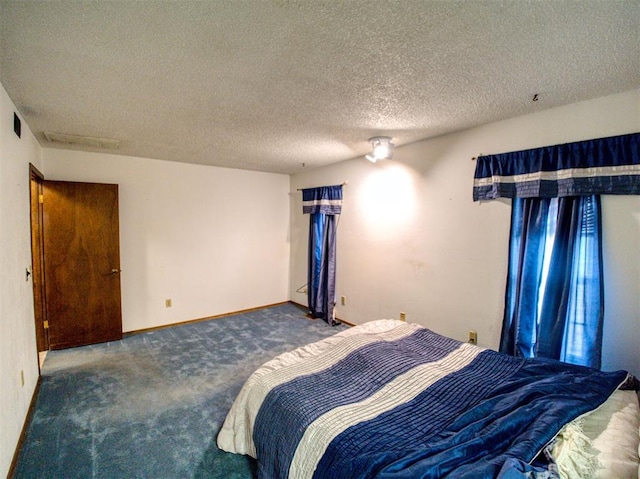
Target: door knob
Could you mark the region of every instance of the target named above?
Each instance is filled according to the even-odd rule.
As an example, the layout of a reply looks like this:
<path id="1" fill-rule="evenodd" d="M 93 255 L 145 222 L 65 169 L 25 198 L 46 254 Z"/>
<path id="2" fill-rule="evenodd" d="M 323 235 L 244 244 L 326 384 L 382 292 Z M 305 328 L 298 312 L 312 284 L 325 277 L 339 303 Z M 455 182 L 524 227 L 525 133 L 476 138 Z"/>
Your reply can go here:
<path id="1" fill-rule="evenodd" d="M 115 269 L 115 268 L 111 270 L 112 275 L 113 274 L 117 274 L 121 272 L 121 270 L 119 269 Z"/>

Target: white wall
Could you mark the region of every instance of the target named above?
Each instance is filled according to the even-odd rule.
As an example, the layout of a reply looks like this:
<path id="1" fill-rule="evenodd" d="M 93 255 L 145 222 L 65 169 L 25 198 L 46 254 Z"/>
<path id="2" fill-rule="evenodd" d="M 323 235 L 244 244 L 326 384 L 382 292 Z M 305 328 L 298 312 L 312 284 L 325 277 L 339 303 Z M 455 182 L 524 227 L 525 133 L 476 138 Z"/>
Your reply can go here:
<path id="1" fill-rule="evenodd" d="M 337 317 L 356 324 L 379 318 L 398 318 L 400 311 L 406 312 L 408 321 L 422 324 L 443 334 L 465 340 L 469 330 L 477 330 L 479 345 L 497 349 L 503 312 L 511 202 L 503 200 L 483 203 L 472 202 L 472 183 L 475 163 L 470 159 L 480 154 L 498 153 L 640 131 L 640 90 L 621 94 L 557 108 L 483 126 L 398 148 L 392 161 L 373 164 L 362 158 L 294 175 L 291 179 L 291 191 L 304 187 L 338 184 L 345 180 L 343 213 L 340 218 L 337 243 Z M 640 375 L 640 197 L 608 197 L 603 199 L 606 302 L 603 361 L 603 369 L 626 369 Z M 291 299 L 306 304 L 306 296 L 295 291 L 306 282 L 308 217 L 301 214 L 301 194 L 291 195 Z M 348 297 L 346 306 L 340 306 L 340 295 Z"/>
<path id="2" fill-rule="evenodd" d="M 12 458 L 38 378 L 38 371 L 33 308 L 32 281 L 26 281 L 25 269 L 31 267 L 29 181 L 29 162 L 40 169 L 40 148 L 26 124 L 22 122 L 21 139 L 13 133 L 13 115 L 17 110 L 4 89 L 0 84 L 0 282 L 0 462 L 0 476 L 6 477 Z M 21 380 L 21 370 L 24 375 L 24 386 Z"/>
<path id="3" fill-rule="evenodd" d="M 394 161 L 373 165 L 362 158 L 292 176 L 290 183 L 287 176 L 109 155 L 40 148 L 24 121 L 21 140 L 13 134 L 13 103 L 0 86 L 0 328 L 0 475 L 6 475 L 38 377 L 31 282 L 25 282 L 25 269 L 31 265 L 29 230 L 29 162 L 33 163 L 49 179 L 119 183 L 124 330 L 131 331 L 288 300 L 306 303 L 305 296 L 294 291 L 305 283 L 308 218 L 301 215 L 301 197 L 296 188 L 350 181 L 345 188 L 345 204 L 338 231 L 338 294 L 347 296 L 347 306 L 338 306 L 338 316 L 353 323 L 407 313 L 407 319 L 464 340 L 469 329 L 478 330 L 480 345 L 497 348 L 502 315 L 510 207 L 507 201 L 472 203 L 473 156 L 640 131 L 640 90 L 537 113 L 398 148 Z M 606 294 L 604 369 L 626 368 L 640 375 L 640 197 L 605 197 L 603 203 Z M 173 308 L 164 308 L 165 298 L 173 299 Z M 22 387 L 19 373 L 24 370 L 25 383 Z"/>
<path id="4" fill-rule="evenodd" d="M 288 300 L 289 222 L 288 176 L 97 153 L 91 153 L 45 148 L 43 152 L 44 174 L 47 180 L 81 181 L 119 184 L 120 230 L 123 326 L 126 332 L 231 312 Z M 173 307 L 166 309 L 164 301 L 172 298 Z"/>

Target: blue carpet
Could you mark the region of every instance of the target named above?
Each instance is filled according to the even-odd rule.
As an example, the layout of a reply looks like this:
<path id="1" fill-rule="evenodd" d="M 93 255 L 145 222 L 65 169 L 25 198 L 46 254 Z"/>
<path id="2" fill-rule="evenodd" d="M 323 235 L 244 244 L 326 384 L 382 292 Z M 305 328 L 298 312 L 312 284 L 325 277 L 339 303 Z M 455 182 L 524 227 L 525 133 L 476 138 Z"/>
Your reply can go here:
<path id="1" fill-rule="evenodd" d="M 247 377 L 264 362 L 281 353 L 324 338 L 343 330 L 345 326 L 330 327 L 321 320 L 313 321 L 306 319 L 303 310 L 292 304 L 286 304 L 247 313 L 128 336 L 121 341 L 51 352 L 47 356 L 42 372 L 41 384 L 34 411 L 18 461 L 15 478 L 146 478 L 208 478 L 247 479 L 255 477 L 255 461 L 249 458 L 220 451 L 216 445 L 216 436 L 233 401 Z"/>

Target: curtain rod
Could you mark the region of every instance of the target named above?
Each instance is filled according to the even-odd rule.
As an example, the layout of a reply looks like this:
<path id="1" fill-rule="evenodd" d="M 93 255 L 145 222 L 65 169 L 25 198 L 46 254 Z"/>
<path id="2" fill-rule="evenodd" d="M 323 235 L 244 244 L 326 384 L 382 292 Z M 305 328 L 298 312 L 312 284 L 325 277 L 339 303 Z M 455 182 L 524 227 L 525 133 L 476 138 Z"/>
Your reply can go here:
<path id="1" fill-rule="evenodd" d="M 346 179 L 344 182 L 339 185 L 342 186 L 348 185 L 348 181 Z M 302 191 L 304 189 L 310 189 L 308 188 L 298 188 L 297 191 Z M 312 186 L 311 188 L 313 188 Z"/>

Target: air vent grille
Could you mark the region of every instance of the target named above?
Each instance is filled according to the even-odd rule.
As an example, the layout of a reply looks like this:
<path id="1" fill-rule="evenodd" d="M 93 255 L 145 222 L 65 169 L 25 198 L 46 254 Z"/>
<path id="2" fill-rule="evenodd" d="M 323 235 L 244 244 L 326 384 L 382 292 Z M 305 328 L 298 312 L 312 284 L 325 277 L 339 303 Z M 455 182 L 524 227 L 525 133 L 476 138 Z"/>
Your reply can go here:
<path id="1" fill-rule="evenodd" d="M 48 142 L 62 144 L 96 148 L 113 150 L 119 148 L 120 140 L 109 139 L 74 135 L 56 133 L 44 132 L 44 136 Z"/>

